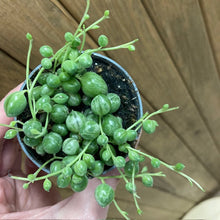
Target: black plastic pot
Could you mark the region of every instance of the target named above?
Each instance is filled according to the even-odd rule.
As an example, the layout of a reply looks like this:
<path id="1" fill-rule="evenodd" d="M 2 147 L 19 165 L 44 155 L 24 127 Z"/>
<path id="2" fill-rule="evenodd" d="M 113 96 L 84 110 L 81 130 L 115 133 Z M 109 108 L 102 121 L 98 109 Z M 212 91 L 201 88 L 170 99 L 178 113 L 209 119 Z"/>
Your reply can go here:
<path id="1" fill-rule="evenodd" d="M 131 125 L 143 115 L 142 103 L 138 89 L 133 80 L 127 72 L 121 66 L 111 59 L 100 54 L 94 53 L 92 56 L 93 60 L 93 64 L 91 68 L 88 69 L 88 71 L 93 71 L 101 75 L 106 82 L 108 86 L 108 91 L 113 92 L 119 95 L 121 99 L 121 104 L 120 108 L 114 115 L 120 116 L 123 120 L 123 127 L 127 128 Z M 38 167 L 39 167 L 48 160 L 51 156 L 41 156 L 37 154 L 35 150 L 28 146 L 24 144 L 23 139 L 24 135 L 22 133 L 17 135 L 17 137 L 22 149 L 29 159 Z M 30 113 L 28 109 L 14 120 L 18 119 L 24 122 L 30 118 Z M 35 76 L 41 67 L 41 65 L 39 65 L 31 72 L 30 77 L 31 78 Z M 134 148 L 137 142 L 140 137 L 141 130 L 139 130 L 137 139 L 131 143 Z M 43 169 L 45 172 L 49 173 L 49 165 Z M 26 89 L 26 82 L 22 85 L 21 90 Z M 106 172 L 112 168 L 108 167 L 105 171 Z"/>

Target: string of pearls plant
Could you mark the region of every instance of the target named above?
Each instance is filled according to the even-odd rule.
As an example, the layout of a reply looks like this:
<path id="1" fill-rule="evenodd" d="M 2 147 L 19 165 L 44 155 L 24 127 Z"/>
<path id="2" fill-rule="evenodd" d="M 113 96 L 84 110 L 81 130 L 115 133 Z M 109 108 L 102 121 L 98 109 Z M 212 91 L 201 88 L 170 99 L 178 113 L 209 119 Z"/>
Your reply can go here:
<path id="1" fill-rule="evenodd" d="M 9 128 L 5 134 L 5 139 L 12 139 L 19 133 L 23 133 L 23 142 L 43 157 L 48 154 L 51 158 L 40 166 L 36 172 L 25 177 L 18 177 L 11 174 L 11 178 L 24 181 L 23 189 L 27 189 L 34 182 L 43 180 L 43 189 L 49 192 L 52 186 L 51 177 L 57 177 L 57 184 L 59 188 L 71 187 L 73 191 L 78 192 L 82 191 L 87 187 L 89 176 L 101 180 L 94 193 L 95 199 L 102 208 L 113 202 L 117 209 L 125 219 L 129 219 L 128 213 L 120 208 L 115 198 L 115 193 L 111 186 L 104 181 L 110 178 L 122 179 L 125 184 L 125 189 L 132 194 L 137 211 L 140 216 L 142 212 L 138 202 L 139 197 L 137 193 L 135 180 L 140 178 L 144 186 L 149 187 L 153 186 L 154 177 L 166 177 L 162 171 L 154 173 L 149 172 L 146 165 L 140 170 L 140 164 L 145 162 L 147 158 L 150 162 L 152 167 L 157 168 L 164 166 L 168 169 L 184 177 L 191 183 L 204 190 L 197 182 L 182 172 L 185 166 L 181 163 L 170 165 L 150 155 L 132 147 L 138 136 L 138 132 L 141 128 L 148 134 L 154 133 L 158 124 L 152 117 L 156 115 L 178 109 L 178 107 L 170 108 L 168 104 L 163 105 L 160 109 L 151 114 L 147 112 L 129 128 L 123 128 L 123 119 L 116 115 L 121 103 L 120 95 L 113 93 L 109 93 L 107 84 L 101 76 L 94 72 L 86 70 L 93 64 L 92 53 L 97 52 L 121 49 L 125 48 L 131 51 L 135 51 L 135 40 L 118 46 L 108 47 L 108 37 L 100 35 L 98 39 L 98 48 L 84 50 L 86 35 L 88 31 L 100 28 L 99 23 L 109 18 L 109 10 L 105 11 L 102 17 L 87 27 L 83 24 L 89 19 L 88 12 L 91 0 L 87 0 L 87 5 L 80 23 L 74 34 L 65 32 L 65 45 L 55 53 L 50 46 L 45 45 L 40 48 L 40 54 L 44 57 L 41 61 L 41 67 L 33 79 L 29 77 L 29 66 L 33 40 L 32 36 L 28 33 L 26 37 L 29 41 L 26 70 L 26 86 L 24 90 L 12 93 L 5 99 L 4 108 L 8 117 L 18 117 L 28 108 L 31 117 L 25 121 L 19 120 L 13 121 L 8 125 L 0 124 Z M 113 176 L 103 176 L 104 168 L 113 166 L 118 170 L 119 175 Z M 38 177 L 39 172 L 46 166 L 50 166 L 50 173 Z M 85 110 L 79 111 L 79 105 L 83 105 Z M 125 161 L 127 155 L 129 160 Z"/>

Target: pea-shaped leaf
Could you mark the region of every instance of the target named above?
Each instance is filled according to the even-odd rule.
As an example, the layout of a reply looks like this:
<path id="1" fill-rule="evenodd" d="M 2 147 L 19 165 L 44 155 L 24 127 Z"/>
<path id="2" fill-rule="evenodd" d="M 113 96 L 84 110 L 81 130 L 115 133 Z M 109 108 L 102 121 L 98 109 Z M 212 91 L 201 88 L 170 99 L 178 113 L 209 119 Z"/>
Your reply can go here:
<path id="1" fill-rule="evenodd" d="M 41 96 L 41 86 L 37 86 L 33 88 L 33 90 L 32 94 L 35 100 L 35 101 L 39 99 Z"/>
<path id="2" fill-rule="evenodd" d="M 73 78 L 69 80 L 62 83 L 62 87 L 65 92 L 68 93 L 73 94 L 77 93 L 80 89 L 81 86 L 79 81 L 77 79 Z"/>
<path id="3" fill-rule="evenodd" d="M 113 166 L 114 164 L 113 159 L 111 155 L 111 153 L 115 156 L 116 156 L 116 152 L 113 146 L 109 144 L 108 145 L 108 151 L 106 147 L 102 147 L 99 153 L 100 157 L 105 164 L 105 165 L 109 166 Z"/>
<path id="4" fill-rule="evenodd" d="M 178 171 L 182 171 L 185 167 L 185 165 L 181 163 L 177 163 L 174 167 L 175 170 Z"/>
<path id="5" fill-rule="evenodd" d="M 81 43 L 81 41 L 79 37 L 75 37 L 72 43 L 72 47 L 74 48 L 78 47 Z"/>
<path id="6" fill-rule="evenodd" d="M 76 184 L 72 181 L 71 180 L 71 184 L 70 182 L 72 190 L 76 192 L 80 192 L 84 190 L 87 186 L 88 184 L 88 180 L 87 176 L 83 176 L 82 179 L 82 181 L 80 183 Z"/>
<path id="7" fill-rule="evenodd" d="M 131 150 L 129 150 L 128 156 L 130 160 L 136 162 L 140 161 L 140 155 L 138 153 Z"/>
<path id="8" fill-rule="evenodd" d="M 45 95 L 43 96 L 37 100 L 36 105 L 36 109 L 39 110 L 43 110 L 43 105 L 46 103 L 50 103 L 50 99 L 51 100 L 49 96 L 47 95 Z"/>
<path id="9" fill-rule="evenodd" d="M 105 149 L 102 153 L 101 157 L 103 161 L 108 161 L 109 159 L 110 161 L 111 155 L 110 151 L 106 150 Z"/>
<path id="10" fill-rule="evenodd" d="M 151 161 L 151 165 L 155 168 L 159 168 L 161 163 L 159 159 L 155 158 L 152 158 Z"/>
<path id="11" fill-rule="evenodd" d="M 62 67 L 64 70 L 66 72 L 70 75 L 72 76 L 76 74 L 78 67 L 76 63 L 77 62 L 75 62 L 71 60 L 66 60 L 62 63 Z"/>
<path id="12" fill-rule="evenodd" d="M 154 186 L 153 185 L 153 180 L 152 176 L 148 174 L 144 174 L 142 177 L 142 182 L 145 186 L 150 187 Z"/>
<path id="13" fill-rule="evenodd" d="M 51 120 L 56 123 L 59 123 L 60 124 L 65 122 L 67 117 L 69 113 L 68 107 L 65 105 L 56 104 L 54 105 L 53 106 L 51 114 Z"/>
<path id="14" fill-rule="evenodd" d="M 69 59 L 74 61 L 79 55 L 79 51 L 76 49 L 71 49 L 70 53 L 69 54 Z"/>
<path id="15" fill-rule="evenodd" d="M 69 155 L 73 155 L 77 154 L 77 153 L 79 149 L 79 142 L 73 138 L 67 138 L 63 143 L 62 150 L 65 154 Z"/>
<path id="16" fill-rule="evenodd" d="M 105 207 L 111 203 L 113 201 L 114 197 L 115 194 L 113 188 L 109 185 L 104 183 L 99 185 L 98 186 L 95 191 L 95 198 L 99 205 L 104 208 Z"/>
<path id="17" fill-rule="evenodd" d="M 42 155 L 40 156 L 44 156 L 46 152 L 44 150 L 42 142 L 41 144 L 37 145 L 35 149 L 36 149 L 37 154 Z"/>
<path id="18" fill-rule="evenodd" d="M 119 123 L 118 118 L 111 114 L 107 114 L 109 115 L 104 116 L 102 122 L 102 128 L 104 132 L 107 136 L 113 136 L 113 133 L 119 128 L 121 128 L 121 124 Z"/>
<path id="19" fill-rule="evenodd" d="M 56 160 L 58 161 L 53 161 L 50 165 L 50 172 L 53 173 L 54 173 L 60 170 L 64 167 L 64 164 L 60 161 Z"/>
<path id="20" fill-rule="evenodd" d="M 26 37 L 28 40 L 32 40 L 33 39 L 31 34 L 29 32 L 28 34 L 27 32 Z"/>
<path id="21" fill-rule="evenodd" d="M 78 176 L 78 175 L 74 173 L 72 176 L 71 183 L 72 184 L 78 184 L 82 183 L 83 179 L 85 176 Z"/>
<path id="22" fill-rule="evenodd" d="M 54 131 L 56 133 L 60 134 L 62 137 L 67 135 L 69 131 L 68 130 L 65 124 L 54 124 L 52 127 L 52 131 Z"/>
<path id="23" fill-rule="evenodd" d="M 131 182 L 127 182 L 125 186 L 126 190 L 131 193 L 134 193 L 136 190 L 135 184 L 134 186 Z"/>
<path id="24" fill-rule="evenodd" d="M 82 90 L 85 95 L 92 98 L 96 96 L 96 95 L 103 94 L 107 94 L 108 90 L 107 84 L 106 83 L 102 77 L 94 72 L 86 72 L 86 73 L 82 75 L 79 79 L 81 83 L 82 87 Z"/>
<path id="25" fill-rule="evenodd" d="M 127 141 L 134 141 L 137 137 L 137 131 L 133 130 L 127 130 Z"/>
<path id="26" fill-rule="evenodd" d="M 57 186 L 60 188 L 64 188 L 68 187 L 69 183 L 70 185 L 71 180 L 71 176 L 65 176 L 64 174 L 60 174 L 57 179 Z"/>
<path id="27" fill-rule="evenodd" d="M 64 37 L 67 42 L 72 42 L 74 39 L 74 37 L 72 33 L 70 32 L 66 32 L 64 36 Z"/>
<path id="28" fill-rule="evenodd" d="M 93 120 L 98 123 L 99 123 L 99 116 L 94 114 L 92 110 L 89 108 L 85 110 L 84 113 L 84 114 L 88 120 Z"/>
<path id="29" fill-rule="evenodd" d="M 76 111 L 72 111 L 68 116 L 66 120 L 66 125 L 69 131 L 73 132 L 74 133 L 79 133 L 79 132 L 81 128 L 84 124 L 86 120 L 85 116 L 81 113 Z"/>
<path id="30" fill-rule="evenodd" d="M 50 73 L 44 72 L 39 76 L 39 77 L 37 81 L 40 85 L 42 85 L 46 84 L 46 80 L 49 74 Z"/>
<path id="31" fill-rule="evenodd" d="M 7 139 L 11 139 L 15 137 L 17 135 L 18 131 L 14 129 L 8 129 L 10 130 L 6 131 L 4 138 Z"/>
<path id="32" fill-rule="evenodd" d="M 23 126 L 23 130 L 24 134 L 28 137 L 33 138 L 40 134 L 42 131 L 42 126 L 41 122 L 33 119 L 29 119 L 31 120 L 26 121 Z M 38 134 L 37 132 L 38 130 Z"/>
<path id="33" fill-rule="evenodd" d="M 84 53 L 86 54 L 81 54 L 79 57 L 78 62 L 81 68 L 88 68 L 92 65 L 93 61 L 91 57 L 91 55 Z"/>
<path id="34" fill-rule="evenodd" d="M 83 161 L 85 161 L 87 165 L 88 169 L 92 169 L 94 167 L 95 163 L 95 158 L 90 154 L 88 154 L 84 153 L 83 157 Z"/>
<path id="35" fill-rule="evenodd" d="M 69 96 L 64 93 L 58 93 L 51 99 L 58 104 L 64 104 L 68 101 L 69 97 Z"/>
<path id="36" fill-rule="evenodd" d="M 99 135 L 97 139 L 97 143 L 101 146 L 103 146 L 107 144 L 109 139 L 108 138 L 105 134 L 100 134 L 102 135 Z"/>
<path id="37" fill-rule="evenodd" d="M 119 145 L 124 144 L 127 140 L 127 132 L 126 130 L 122 128 L 118 128 L 118 129 L 114 131 L 113 137 L 115 142 Z"/>
<path id="38" fill-rule="evenodd" d="M 53 50 L 50 46 L 46 45 L 42 46 L 41 45 L 39 52 L 40 50 L 40 53 L 42 56 L 47 58 L 52 56 L 53 54 Z"/>
<path id="39" fill-rule="evenodd" d="M 61 83 L 59 77 L 57 75 L 50 73 L 52 74 L 49 74 L 46 80 L 47 84 L 50 88 L 55 88 L 59 87 Z"/>
<path id="40" fill-rule="evenodd" d="M 98 124 L 93 120 L 87 120 L 83 125 L 80 130 L 80 134 L 83 139 L 88 140 L 94 140 L 100 133 L 100 128 Z"/>
<path id="41" fill-rule="evenodd" d="M 62 174 L 65 176 L 72 176 L 73 172 L 72 168 L 67 166 L 64 168 L 63 167 Z"/>
<path id="42" fill-rule="evenodd" d="M 58 134 L 54 132 L 49 132 L 51 133 L 46 134 L 43 139 L 43 145 L 45 152 L 47 152 L 49 154 L 53 154 L 57 153 L 61 150 L 62 144 L 63 141 L 61 136 Z"/>
<path id="43" fill-rule="evenodd" d="M 118 146 L 119 151 L 126 153 L 128 153 L 128 148 L 131 147 L 128 143 L 123 144 Z"/>
<path id="44" fill-rule="evenodd" d="M 60 81 L 64 82 L 70 80 L 70 75 L 68 73 L 64 72 L 60 72 L 58 76 L 59 76 Z"/>
<path id="45" fill-rule="evenodd" d="M 138 174 L 139 170 L 139 164 L 138 162 L 128 161 L 127 161 L 124 168 L 124 172 L 126 176 L 131 177 L 132 175 L 133 169 L 135 169 L 135 175 Z"/>
<path id="46" fill-rule="evenodd" d="M 44 58 L 41 60 L 41 64 L 44 69 L 48 69 L 52 68 L 52 61 L 48 58 Z"/>
<path id="47" fill-rule="evenodd" d="M 151 134 L 155 132 L 156 128 L 158 125 L 158 123 L 154 120 L 149 120 L 149 119 L 143 122 L 143 128 L 146 133 Z"/>
<path id="48" fill-rule="evenodd" d="M 102 161 L 98 160 L 96 160 L 94 164 L 94 167 L 91 169 L 90 169 L 92 176 L 97 177 L 95 176 L 99 176 L 103 173 L 104 169 L 104 163 Z"/>
<path id="49" fill-rule="evenodd" d="M 81 97 L 79 93 L 75 93 L 77 94 L 69 94 L 69 97 L 68 102 L 67 102 L 69 106 L 79 106 L 81 102 Z"/>
<path id="50" fill-rule="evenodd" d="M 111 109 L 111 104 L 109 100 L 106 95 L 101 94 L 96 96 L 95 96 L 92 101 L 91 104 L 91 108 L 94 114 L 101 116 L 105 115 L 109 113 Z"/>
<path id="51" fill-rule="evenodd" d="M 50 88 L 47 84 L 43 84 L 45 85 L 41 86 L 41 96 L 42 96 L 46 95 L 51 96 L 54 94 L 55 90 L 52 88 Z"/>
<path id="52" fill-rule="evenodd" d="M 121 156 L 116 156 L 118 157 L 115 157 L 114 161 L 114 165 L 119 168 L 123 168 L 125 166 L 126 162 L 125 158 Z"/>
<path id="53" fill-rule="evenodd" d="M 100 35 L 98 39 L 98 42 L 99 46 L 104 47 L 106 47 L 108 44 L 108 37 L 104 35 Z"/>
<path id="54" fill-rule="evenodd" d="M 45 179 L 43 183 L 43 187 L 45 191 L 49 192 L 52 186 L 52 182 L 48 179 Z"/>
<path id="55" fill-rule="evenodd" d="M 117 94 L 113 93 L 108 93 L 107 96 L 108 100 L 109 99 L 111 106 L 110 113 L 114 113 L 115 112 L 120 108 L 121 102 L 120 98 Z"/>
<path id="56" fill-rule="evenodd" d="M 76 155 L 72 156 L 70 155 L 65 156 L 62 160 L 62 163 L 65 165 L 67 165 L 74 162 L 75 161 L 76 161 L 77 156 Z"/>
<path id="57" fill-rule="evenodd" d="M 42 140 L 41 138 L 36 138 L 38 139 L 33 138 L 30 138 L 26 136 L 24 136 L 23 140 L 26 145 L 30 147 L 34 147 L 40 144 Z"/>
<path id="58" fill-rule="evenodd" d="M 74 168 L 74 172 L 79 176 L 83 176 L 86 175 L 87 171 L 87 165 L 85 161 L 81 160 L 80 160 L 76 162 L 73 167 Z"/>
<path id="59" fill-rule="evenodd" d="M 27 101 L 25 95 L 24 96 L 24 91 L 20 91 L 12 93 L 11 94 L 7 96 L 4 102 L 4 108 L 5 112 L 8 117 L 15 117 L 19 115 L 23 112 L 27 105 Z"/>
<path id="60" fill-rule="evenodd" d="M 93 140 L 89 145 L 86 151 L 86 153 L 90 153 L 89 154 L 95 155 L 95 152 L 96 154 L 99 149 L 99 145 L 98 147 L 96 140 Z M 90 141 L 88 140 L 83 140 L 82 144 L 82 148 L 85 148 L 88 144 Z"/>

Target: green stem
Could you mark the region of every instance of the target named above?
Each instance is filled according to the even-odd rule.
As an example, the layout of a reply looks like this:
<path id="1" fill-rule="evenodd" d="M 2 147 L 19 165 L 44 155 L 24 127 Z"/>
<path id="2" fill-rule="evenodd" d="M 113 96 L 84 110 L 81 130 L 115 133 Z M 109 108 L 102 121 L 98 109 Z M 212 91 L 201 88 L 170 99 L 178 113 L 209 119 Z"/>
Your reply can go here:
<path id="1" fill-rule="evenodd" d="M 65 166 L 67 167 L 71 167 L 78 159 L 79 158 L 83 155 L 91 143 L 91 140 L 86 146 L 74 160 L 67 165 Z M 35 181 L 37 181 L 48 178 L 54 176 L 58 175 L 58 174 L 62 173 L 62 172 L 65 168 L 64 166 L 64 168 L 56 172 L 40 177 L 36 178 Z"/>
<path id="2" fill-rule="evenodd" d="M 127 48 L 128 46 L 133 44 L 139 40 L 137 39 L 134 40 L 121 45 L 110 47 L 104 48 L 100 47 L 95 49 L 89 49 L 84 52 L 84 53 L 88 53 L 91 54 L 95 52 L 105 51 L 116 50 L 124 48 Z"/>
<path id="3" fill-rule="evenodd" d="M 113 179 L 111 178 L 122 179 L 123 177 L 123 175 L 117 175 L 113 176 L 105 176 L 95 177 L 101 180 L 102 179 Z M 166 177 L 166 175 L 161 172 L 156 172 L 158 173 L 147 173 L 147 174 L 153 176 L 159 176 Z M 144 174 L 139 174 L 135 175 L 135 178 L 140 178 L 145 175 L 146 173 L 143 173 Z M 121 171 L 122 173 L 121 169 L 119 172 Z M 125 179 L 127 180 L 127 181 L 129 180 Z M 125 182 L 127 183 L 126 181 Z"/>
<path id="4" fill-rule="evenodd" d="M 180 108 L 178 107 L 172 107 L 174 108 L 170 108 L 165 110 L 162 108 L 150 114 L 147 112 L 136 122 L 128 128 L 126 129 L 129 130 L 133 128 L 138 125 L 138 126 L 135 130 L 137 131 L 142 125 L 143 121 L 144 121 L 155 115 L 163 113 L 170 111 L 176 110 Z"/>
<path id="5" fill-rule="evenodd" d="M 110 17 L 103 15 L 105 16 L 103 16 L 99 19 L 86 28 L 85 31 L 86 32 L 92 29 L 93 29 L 93 27 L 97 25 L 99 23 L 108 18 Z M 83 33 L 82 32 L 78 34 L 77 37 L 80 37 Z"/>
<path id="6" fill-rule="evenodd" d="M 12 176 L 9 175 L 9 177 L 13 179 L 25 181 L 29 181 L 29 179 L 24 177 Z"/>
<path id="7" fill-rule="evenodd" d="M 33 40 L 31 40 L 33 39 L 29 40 L 29 47 L 27 56 L 26 69 L 26 84 L 28 96 L 28 102 L 31 114 L 33 119 L 36 119 L 36 116 L 33 108 L 32 97 L 31 93 L 30 92 L 29 76 L 29 68 L 30 62 L 30 58 L 32 47 Z"/>
<path id="8" fill-rule="evenodd" d="M 161 164 L 168 168 L 169 169 L 177 173 L 187 179 L 191 184 L 192 186 L 193 182 L 200 190 L 204 191 L 204 189 L 193 179 L 184 173 L 179 171 L 177 171 L 175 170 L 173 165 L 170 165 L 160 160 Z M 155 158 L 155 157 L 152 156 L 148 154 L 142 152 L 133 148 L 129 147 L 128 148 L 128 149 L 136 152 L 144 156 L 149 158 L 151 160 Z"/>
<path id="9" fill-rule="evenodd" d="M 34 81 L 33 81 L 29 91 L 28 94 L 28 98 L 29 96 L 31 100 L 32 98 L 33 89 L 37 81 L 42 73 L 45 69 L 42 67 L 39 71 L 37 75 L 34 79 Z M 36 114 L 35 116 L 36 112 L 34 115 L 35 120 L 36 118 Z"/>
<path id="10" fill-rule="evenodd" d="M 56 176 L 61 173 L 62 173 L 65 168 L 67 167 L 71 167 L 78 159 L 79 158 L 83 155 L 91 143 L 91 141 L 90 141 L 75 159 L 64 167 L 64 168 L 56 172 L 52 173 L 50 173 L 44 176 L 38 177 L 37 178 L 33 180 L 33 182 L 42 180 L 48 178 L 53 177 L 51 176 Z M 13 179 L 21 180 L 26 181 L 30 181 L 28 180 L 30 179 L 21 177 L 13 176 L 9 176 Z M 48 163 L 48 162 L 49 161 L 45 162 L 46 163 L 42 165 L 42 166 Z M 59 157 L 57 157 L 57 159 L 62 159 Z M 36 172 L 38 172 L 37 170 Z"/>
<path id="11" fill-rule="evenodd" d="M 142 123 L 143 119 L 150 113 L 146 112 L 142 117 L 128 128 L 125 130 L 130 130 L 136 126 Z"/>
<path id="12" fill-rule="evenodd" d="M 30 93 L 31 95 L 30 96 L 32 97 L 32 92 L 35 85 L 40 76 L 45 69 L 42 67 L 39 71 L 35 78 L 34 79 L 34 80 L 30 88 L 29 94 Z M 71 43 L 67 43 L 67 44 L 57 51 L 55 54 L 51 59 L 51 61 L 52 61 L 58 57 L 66 48 L 70 46 Z"/>
<path id="13" fill-rule="evenodd" d="M 162 110 L 164 109 L 162 108 L 157 111 L 150 114 L 145 118 L 144 117 L 144 121 L 155 115 L 167 112 L 179 109 L 179 107 L 172 107 L 174 108 L 170 108 L 166 110 Z"/>
<path id="14" fill-rule="evenodd" d="M 0 124 L 0 126 L 7 127 L 13 129 L 17 129 L 17 127 L 12 126 L 5 124 Z"/>
<path id="15" fill-rule="evenodd" d="M 139 40 L 137 39 L 134 40 L 124 44 L 112 47 L 106 48 L 101 48 L 100 51 L 103 51 L 116 50 L 123 48 L 127 48 L 128 46 L 133 44 Z"/>
<path id="16" fill-rule="evenodd" d="M 103 179 L 112 179 L 113 178 L 120 179 L 124 178 L 120 175 L 115 175 L 117 176 L 99 176 L 95 178 L 102 180 Z"/>
<path id="17" fill-rule="evenodd" d="M 80 53 L 82 53 L 85 43 L 86 39 L 86 35 L 85 26 L 83 26 L 82 35 L 83 33 L 83 39 L 81 44 Z"/>
<path id="18" fill-rule="evenodd" d="M 129 216 L 128 218 L 128 213 L 122 210 L 117 203 L 115 199 L 113 199 L 113 202 L 116 208 L 119 212 L 126 220 L 130 220 Z"/>
<path id="19" fill-rule="evenodd" d="M 137 209 L 137 212 L 140 216 L 142 212 L 142 211 L 139 206 L 138 202 L 137 201 L 137 197 L 139 197 L 136 192 L 136 190 L 131 194 L 133 194 L 133 198 L 135 203 L 135 205 Z M 132 172 L 132 181 L 133 189 L 136 189 L 135 184 L 135 167 L 134 165 Z"/>
<path id="20" fill-rule="evenodd" d="M 17 131 L 22 132 L 23 130 L 23 129 L 16 127 L 5 124 L 0 124 L 0 126 L 7 127 L 11 129 L 13 129 Z"/>
<path id="21" fill-rule="evenodd" d="M 56 60 L 54 59 L 59 59 L 59 58 L 66 49 L 68 47 L 71 45 L 71 42 L 68 43 L 58 50 L 55 54 L 51 59 L 51 61 Z"/>
<path id="22" fill-rule="evenodd" d="M 83 24 L 85 20 L 85 16 L 87 15 L 89 8 L 90 4 L 90 0 L 87 0 L 87 3 L 85 11 L 79 25 L 78 26 L 76 31 L 75 32 L 74 37 L 80 37 L 77 35 L 81 28 L 81 27 Z"/>
<path id="23" fill-rule="evenodd" d="M 124 179 L 125 183 L 126 183 L 130 182 L 128 180 L 120 169 L 121 168 L 117 168 L 117 169 L 119 172 L 122 178 Z"/>
<path id="24" fill-rule="evenodd" d="M 156 172 L 158 173 L 148 173 L 147 174 L 151 176 L 159 176 L 166 177 L 166 175 L 161 172 Z M 140 178 L 146 174 L 147 173 L 144 173 L 142 174 L 138 174 L 134 177 L 136 178 Z"/>
<path id="25" fill-rule="evenodd" d="M 20 121 L 16 120 L 18 121 L 14 121 L 19 124 L 24 125 L 24 123 Z"/>
<path id="26" fill-rule="evenodd" d="M 62 157 L 58 157 L 56 156 L 52 158 L 45 162 L 44 164 L 40 166 L 38 170 L 33 174 L 36 176 L 37 178 L 37 176 L 42 169 L 48 164 L 54 160 L 58 159 L 62 159 L 60 160 L 64 159 Z"/>
<path id="27" fill-rule="evenodd" d="M 123 179 L 124 179 L 125 183 L 128 183 L 129 182 L 122 171 L 121 170 L 121 169 L 117 167 L 117 169 Z M 108 144 L 107 147 L 108 150 L 111 154 L 111 156 L 114 162 L 115 157 L 110 147 L 109 146 Z"/>
<path id="28" fill-rule="evenodd" d="M 105 183 L 104 179 L 101 178 L 100 180 L 102 184 L 106 184 Z"/>
<path id="29" fill-rule="evenodd" d="M 99 125 L 101 133 L 101 135 L 106 134 L 103 132 L 102 125 L 102 120 L 101 122 L 102 117 L 103 116 L 99 115 Z"/>
<path id="30" fill-rule="evenodd" d="M 70 52 L 71 47 L 69 45 L 66 49 L 62 62 L 64 62 L 66 60 L 69 50 Z"/>
<path id="31" fill-rule="evenodd" d="M 54 61 L 53 73 L 55 74 L 55 72 L 57 64 L 58 59 L 56 57 Z"/>

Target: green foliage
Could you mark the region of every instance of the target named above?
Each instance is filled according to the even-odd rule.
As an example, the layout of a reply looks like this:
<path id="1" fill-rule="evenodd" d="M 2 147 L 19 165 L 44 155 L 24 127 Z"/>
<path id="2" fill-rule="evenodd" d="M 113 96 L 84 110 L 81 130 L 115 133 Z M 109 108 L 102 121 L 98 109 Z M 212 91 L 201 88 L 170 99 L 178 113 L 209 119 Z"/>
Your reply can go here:
<path id="1" fill-rule="evenodd" d="M 43 46 L 39 48 L 41 49 L 39 50 L 41 55 L 46 58 L 51 57 L 53 54 L 53 50 L 50 46 L 46 45 Z"/>
<path id="2" fill-rule="evenodd" d="M 111 203 L 113 201 L 114 197 L 114 191 L 110 185 L 103 183 L 104 184 L 100 184 L 96 189 L 95 192 L 95 196 L 96 200 L 100 206 L 104 208 L 105 207 Z"/>
<path id="3" fill-rule="evenodd" d="M 137 40 L 132 41 L 118 46 L 108 47 L 108 38 L 103 34 L 98 37 L 98 48 L 84 50 L 85 41 L 87 31 L 99 28 L 99 23 L 109 17 L 109 10 L 105 11 L 103 16 L 86 28 L 84 22 L 89 19 L 88 10 L 90 1 L 87 0 L 87 6 L 83 17 L 75 33 L 66 32 L 64 36 L 65 45 L 55 53 L 51 47 L 47 45 L 40 47 L 40 54 L 44 57 L 41 61 L 41 67 L 34 78 L 29 79 L 29 64 L 33 38 L 29 33 L 25 36 L 29 41 L 29 48 L 27 61 L 26 82 L 26 87 L 23 91 L 15 92 L 7 96 L 4 103 L 5 112 L 8 117 L 16 117 L 23 113 L 30 112 L 30 118 L 26 121 L 13 121 L 8 125 L 0 124 L 10 129 L 4 134 L 6 139 L 14 138 L 19 131 L 24 134 L 23 142 L 38 154 L 50 158 L 36 172 L 25 177 L 10 176 L 12 178 L 26 181 L 22 188 L 27 189 L 32 182 L 43 180 L 43 189 L 49 192 L 53 183 L 48 179 L 54 175 L 57 179 L 57 186 L 62 189 L 70 186 L 73 191 L 78 192 L 82 191 L 88 186 L 88 177 L 96 177 L 102 182 L 95 190 L 95 199 L 101 207 L 107 207 L 112 201 L 124 218 L 128 219 L 127 213 L 121 210 L 114 198 L 115 193 L 111 186 L 105 183 L 105 179 L 112 178 L 112 176 L 102 176 L 103 172 L 115 166 L 120 175 L 113 177 L 125 180 L 125 189 L 132 194 L 138 214 L 142 212 L 137 202 L 137 197 L 135 180 L 140 177 L 143 184 L 148 187 L 153 187 L 153 176 L 165 176 L 162 172 L 154 173 L 149 173 L 145 165 L 140 172 L 140 163 L 144 163 L 146 158 L 150 159 L 151 165 L 156 168 L 164 166 L 184 177 L 191 183 L 195 184 L 203 190 L 201 186 L 185 174 L 181 172 L 185 166 L 181 163 L 170 165 L 148 154 L 133 148 L 141 128 L 148 134 L 154 133 L 158 125 L 155 120 L 149 119 L 154 115 L 174 110 L 178 108 L 170 108 L 167 103 L 160 109 L 150 114 L 146 113 L 129 127 L 124 127 L 122 118 L 118 117 L 118 110 L 122 108 L 120 94 L 110 92 L 106 82 L 100 74 L 88 70 L 93 64 L 92 53 L 120 49 L 136 50 L 134 44 Z M 38 177 L 39 173 L 46 165 L 50 165 L 50 174 Z M 126 155 L 130 161 L 125 161 Z"/>
<path id="4" fill-rule="evenodd" d="M 24 91 L 20 91 L 12 93 L 11 94 L 7 96 L 4 102 L 4 108 L 5 112 L 8 117 L 15 117 L 21 114 L 25 109 L 27 105 L 27 101 L 25 95 L 24 96 Z"/>

